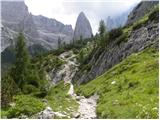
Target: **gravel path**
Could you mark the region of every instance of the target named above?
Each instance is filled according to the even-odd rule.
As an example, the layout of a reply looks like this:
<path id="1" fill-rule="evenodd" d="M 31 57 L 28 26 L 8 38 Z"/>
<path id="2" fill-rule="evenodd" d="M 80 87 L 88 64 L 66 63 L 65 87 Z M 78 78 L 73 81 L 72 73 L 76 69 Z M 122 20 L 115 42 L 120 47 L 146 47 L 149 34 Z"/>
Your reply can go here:
<path id="1" fill-rule="evenodd" d="M 76 100 L 79 104 L 78 112 L 75 112 L 74 118 L 88 119 L 92 119 L 97 117 L 96 114 L 96 109 L 98 96 L 96 95 L 94 95 L 88 98 L 86 98 L 83 96 L 77 96 L 74 92 L 74 87 L 72 83 L 71 82 L 72 79 L 74 75 L 78 69 L 78 65 L 76 59 L 76 58 L 72 51 L 70 51 L 68 52 L 63 53 L 58 57 L 61 59 L 65 61 L 66 62 L 65 66 L 63 70 L 64 73 L 65 71 L 65 76 L 63 80 L 66 82 L 64 83 L 70 83 L 70 88 L 68 92 L 68 94 L 72 96 L 73 99 L 77 99 Z M 70 57 L 65 57 L 68 56 Z"/>

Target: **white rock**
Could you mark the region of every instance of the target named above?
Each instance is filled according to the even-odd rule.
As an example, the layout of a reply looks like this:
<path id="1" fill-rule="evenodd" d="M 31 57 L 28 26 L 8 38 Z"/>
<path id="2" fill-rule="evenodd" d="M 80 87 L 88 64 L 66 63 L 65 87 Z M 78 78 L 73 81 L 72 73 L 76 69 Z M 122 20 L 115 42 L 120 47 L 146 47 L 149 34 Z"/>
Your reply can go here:
<path id="1" fill-rule="evenodd" d="M 116 83 L 116 81 L 112 81 L 111 83 L 112 85 Z"/>

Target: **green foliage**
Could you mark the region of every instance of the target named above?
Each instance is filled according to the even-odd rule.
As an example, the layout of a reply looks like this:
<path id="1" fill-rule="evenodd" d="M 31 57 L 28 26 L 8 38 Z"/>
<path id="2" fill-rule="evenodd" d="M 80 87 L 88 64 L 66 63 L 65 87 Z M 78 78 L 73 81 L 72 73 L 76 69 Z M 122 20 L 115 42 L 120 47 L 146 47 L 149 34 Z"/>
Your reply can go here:
<path id="1" fill-rule="evenodd" d="M 154 7 L 153 7 L 151 11 L 144 16 L 139 20 L 135 22 L 132 26 L 132 29 L 135 30 L 143 26 L 149 21 L 153 21 L 158 22 L 159 20 L 159 5 L 158 5 Z"/>
<path id="2" fill-rule="evenodd" d="M 121 42 L 127 42 L 129 35 L 128 37 L 128 33 L 123 33 L 122 35 L 117 38 L 116 37 L 116 41 L 117 45 L 120 45 Z"/>
<path id="3" fill-rule="evenodd" d="M 76 89 L 76 93 L 88 97 L 94 94 L 94 93 L 98 93 L 100 97 L 98 101 L 97 112 L 99 118 L 120 118 L 118 119 L 123 118 L 135 118 L 150 119 L 148 118 L 157 119 L 158 117 L 158 95 L 159 91 L 158 84 L 158 50 L 157 50 L 153 48 L 148 48 L 142 52 L 133 54 L 132 55 L 128 57 L 119 64 L 115 66 L 102 75 L 86 84 L 81 85 Z"/>
<path id="4" fill-rule="evenodd" d="M 72 49 L 74 54 L 78 54 L 79 52 L 79 50 L 78 50 L 74 48 Z"/>
<path id="5" fill-rule="evenodd" d="M 79 52 L 78 61 L 81 63 L 83 63 L 84 57 L 84 50 L 83 49 Z"/>
<path id="6" fill-rule="evenodd" d="M 15 82 L 18 86 L 19 87 L 22 89 L 23 86 L 27 80 L 28 74 L 29 60 L 29 56 L 25 45 L 24 38 L 23 34 L 21 32 L 18 37 L 15 50 L 16 54 L 15 57 L 16 55 L 16 59 L 14 67 L 13 66 L 11 74 Z"/>
<path id="7" fill-rule="evenodd" d="M 50 106 L 52 107 L 53 111 L 61 111 L 63 113 L 65 112 L 69 115 L 67 116 L 71 116 L 72 115 L 72 111 L 77 111 L 78 107 L 78 105 L 76 101 L 72 98 L 70 97 L 72 96 L 67 95 L 68 91 L 70 87 L 70 85 L 68 84 L 64 84 L 64 82 L 61 82 L 55 86 L 51 88 L 47 96 L 46 97 L 47 101 L 48 100 Z M 69 108 L 71 109 L 68 109 Z"/>
<path id="8" fill-rule="evenodd" d="M 28 95 L 18 95 L 14 97 L 15 106 L 14 107 L 10 107 L 7 111 L 5 111 L 6 113 L 4 114 L 8 117 L 6 118 L 10 118 L 19 117 L 21 115 L 25 115 L 30 116 L 41 111 L 45 108 L 45 105 L 40 100 Z"/>
<path id="9" fill-rule="evenodd" d="M 36 65 L 38 70 L 45 70 L 47 72 L 51 71 L 54 67 L 55 69 L 59 68 L 63 63 L 64 65 L 64 61 L 61 60 L 56 56 L 52 54 L 49 54 L 49 55 L 39 58 L 37 57 L 38 58 L 34 59 L 33 64 L 35 64 Z"/>
<path id="10" fill-rule="evenodd" d="M 44 87 L 47 88 L 48 84 L 47 79 L 46 81 L 45 75 L 43 70 L 38 68 L 37 64 L 31 64 L 27 49 L 26 48 L 24 40 L 24 37 L 22 33 L 20 33 L 18 37 L 18 39 L 16 45 L 15 52 L 16 50 L 16 60 L 14 65 L 7 75 L 7 76 L 11 75 L 10 78 L 12 79 L 5 79 L 9 81 L 8 83 L 12 82 L 13 79 L 14 81 L 17 86 L 17 88 L 20 88 L 22 92 L 26 94 L 30 94 L 34 92 L 44 92 Z M 10 101 L 10 99 L 8 96 L 8 101 Z M 42 62 L 42 59 L 40 59 L 40 62 Z M 13 91 L 10 91 L 10 92 L 11 93 Z M 57 60 L 56 62 L 58 62 Z M 10 90 L 12 89 L 8 89 Z M 5 82 L 4 83 L 5 85 Z"/>
<path id="11" fill-rule="evenodd" d="M 150 21 L 160 22 L 159 21 L 159 5 L 158 5 L 154 7 L 151 13 L 150 13 L 148 17 Z"/>
<path id="12" fill-rule="evenodd" d="M 135 30 L 145 25 L 148 21 L 148 16 L 146 14 L 146 16 L 142 18 L 138 21 L 133 24 L 132 29 Z"/>
<path id="13" fill-rule="evenodd" d="M 113 29 L 108 33 L 109 35 L 109 40 L 113 40 L 122 35 L 123 33 L 122 28 L 120 26 L 119 28 Z"/>
<path id="14" fill-rule="evenodd" d="M 18 88 L 13 79 L 8 75 L 4 76 L 1 80 L 1 107 L 7 107 L 12 100 L 13 95 L 14 95 L 18 92 Z"/>
<path id="15" fill-rule="evenodd" d="M 92 38 L 89 38 L 83 39 L 81 35 L 80 40 L 74 40 L 74 42 L 69 43 L 71 44 L 65 44 L 67 45 L 63 46 L 59 49 L 51 51 L 50 53 L 55 55 L 59 55 L 64 52 L 70 50 L 74 49 L 79 50 L 83 48 L 88 42 L 92 41 Z"/>
<path id="16" fill-rule="evenodd" d="M 105 23 L 102 19 L 99 24 L 99 30 L 98 28 L 100 36 L 103 36 L 105 34 L 106 30 L 106 28 Z"/>
<path id="17" fill-rule="evenodd" d="M 94 47 L 93 42 L 88 42 L 87 45 L 85 45 L 82 49 L 81 47 L 79 54 L 78 52 L 77 58 L 81 65 L 80 67 L 82 68 L 83 65 L 88 64 L 89 59 L 90 60 L 93 53 L 92 54 Z"/>
<path id="18" fill-rule="evenodd" d="M 103 48 L 105 48 L 106 44 L 106 39 L 105 39 L 107 34 L 106 33 L 106 28 L 105 24 L 103 20 L 101 20 L 99 24 L 99 33 L 100 37 L 96 39 L 100 39 L 98 41 L 99 46 Z"/>
<path id="19" fill-rule="evenodd" d="M 25 86 L 24 84 L 23 90 L 22 90 L 24 94 L 28 94 L 39 91 L 39 89 L 35 87 L 35 86 L 30 84 L 26 84 Z"/>

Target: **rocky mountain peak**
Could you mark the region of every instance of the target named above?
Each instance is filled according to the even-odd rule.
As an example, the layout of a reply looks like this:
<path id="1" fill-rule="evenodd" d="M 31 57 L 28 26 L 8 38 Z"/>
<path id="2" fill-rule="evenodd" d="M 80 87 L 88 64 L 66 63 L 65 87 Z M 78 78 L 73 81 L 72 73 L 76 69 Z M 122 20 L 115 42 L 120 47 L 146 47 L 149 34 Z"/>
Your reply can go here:
<path id="1" fill-rule="evenodd" d="M 65 25 L 55 19 L 48 18 L 41 15 L 37 16 L 33 15 L 28 11 L 28 7 L 26 6 L 24 1 L 2 1 L 1 4 L 1 16 L 3 28 L 2 33 L 4 35 L 1 40 L 3 48 L 2 51 L 6 48 L 12 44 L 10 43 L 15 43 L 16 35 L 17 35 L 19 31 L 23 31 L 26 39 L 27 46 L 30 47 L 34 45 L 39 45 L 47 50 L 53 49 L 57 48 L 58 37 L 60 37 L 65 43 L 69 43 L 69 42 L 73 37 L 73 30 L 71 25 Z"/>
<path id="2" fill-rule="evenodd" d="M 92 35 L 92 29 L 89 21 L 85 15 L 84 12 L 80 12 L 79 16 L 78 16 L 75 28 L 74 35 L 74 39 L 76 40 L 80 39 L 80 35 L 81 36 L 84 38 L 90 38 Z"/>
<path id="3" fill-rule="evenodd" d="M 84 13 L 85 12 L 80 12 L 79 15 L 79 17 L 86 17 Z"/>

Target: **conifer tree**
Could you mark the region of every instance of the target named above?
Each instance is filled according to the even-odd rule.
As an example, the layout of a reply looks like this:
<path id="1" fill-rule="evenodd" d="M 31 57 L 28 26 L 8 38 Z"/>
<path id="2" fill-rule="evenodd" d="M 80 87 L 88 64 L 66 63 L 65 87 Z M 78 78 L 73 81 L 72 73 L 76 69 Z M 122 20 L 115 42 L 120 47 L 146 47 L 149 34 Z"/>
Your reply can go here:
<path id="1" fill-rule="evenodd" d="M 105 37 L 106 29 L 105 24 L 103 20 L 101 20 L 99 24 L 99 28 L 100 40 L 100 45 L 104 48 L 106 45 Z"/>
<path id="2" fill-rule="evenodd" d="M 105 34 L 106 30 L 105 24 L 103 20 L 101 20 L 99 24 L 99 32 L 100 36 L 103 36 Z"/>
<path id="3" fill-rule="evenodd" d="M 30 61 L 28 52 L 26 48 L 26 46 L 24 40 L 25 39 L 23 35 L 23 33 L 19 33 L 19 34 L 15 48 L 15 52 L 16 60 L 13 68 L 11 73 L 13 78 L 15 82 L 18 86 L 18 87 L 22 89 L 23 85 L 27 82 L 27 78 L 29 74 L 29 68 L 28 70 L 30 62 Z"/>

